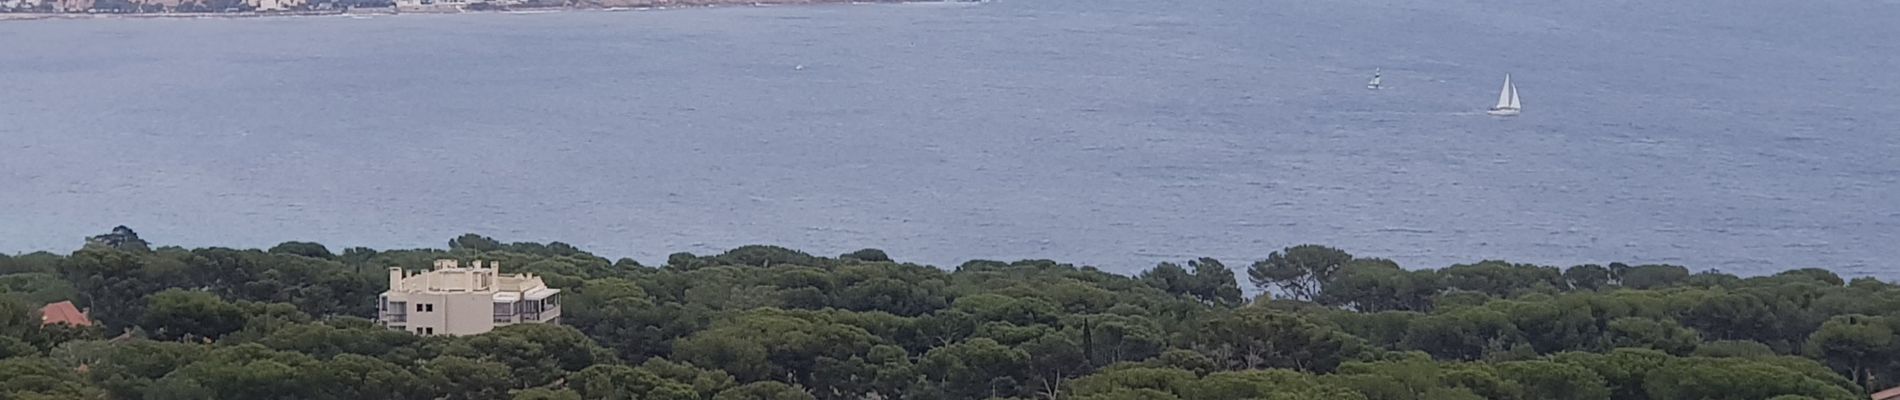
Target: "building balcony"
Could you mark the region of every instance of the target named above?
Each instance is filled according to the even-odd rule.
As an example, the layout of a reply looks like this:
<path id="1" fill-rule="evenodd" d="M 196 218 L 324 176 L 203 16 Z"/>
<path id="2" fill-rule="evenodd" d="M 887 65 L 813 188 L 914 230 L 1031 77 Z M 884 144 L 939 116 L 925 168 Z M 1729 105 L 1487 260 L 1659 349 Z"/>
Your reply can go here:
<path id="1" fill-rule="evenodd" d="M 521 313 L 521 322 L 538 322 L 545 323 L 557 319 L 561 316 L 561 310 L 558 308 L 550 307 L 539 312 Z"/>

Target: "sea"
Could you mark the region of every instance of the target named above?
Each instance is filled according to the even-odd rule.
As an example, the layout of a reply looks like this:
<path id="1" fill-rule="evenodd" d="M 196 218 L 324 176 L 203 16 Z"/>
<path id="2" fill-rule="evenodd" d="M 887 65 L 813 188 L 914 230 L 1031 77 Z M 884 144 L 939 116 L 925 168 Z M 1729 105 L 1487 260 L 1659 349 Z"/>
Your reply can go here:
<path id="1" fill-rule="evenodd" d="M 774 244 L 828 256 L 863 248 L 884 249 L 896 259 L 950 268 L 969 259 L 1049 259 L 1129 274 L 1166 262 L 1213 256 L 1238 269 L 1290 245 L 1323 244 L 1421 269 L 1492 259 L 1560 266 L 1590 263 L 1667 263 L 1745 275 L 1816 266 L 1849 275 L 1900 279 L 1900 38 L 1900 0 L 1505 1 L 1495 0 L 995 0 L 990 2 L 739 7 L 652 11 L 254 18 L 41 20 L 0 22 L 0 252 L 73 251 L 90 235 L 126 224 L 157 245 L 263 247 L 286 241 L 315 241 L 331 247 L 437 248 L 470 231 L 506 241 L 562 241 L 605 256 L 658 264 L 670 253 L 713 254 L 746 244 Z M 1488 116 L 1507 73 L 1519 89 L 1525 111 L 1515 119 Z M 1383 72 L 1383 89 L 1365 87 L 1375 69 Z"/>

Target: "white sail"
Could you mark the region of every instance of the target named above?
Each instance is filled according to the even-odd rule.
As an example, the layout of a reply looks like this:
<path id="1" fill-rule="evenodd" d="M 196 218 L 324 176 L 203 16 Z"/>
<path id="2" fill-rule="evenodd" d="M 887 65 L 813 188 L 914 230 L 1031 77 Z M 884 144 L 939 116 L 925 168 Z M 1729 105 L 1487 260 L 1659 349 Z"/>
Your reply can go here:
<path id="1" fill-rule="evenodd" d="M 1509 86 L 1510 94 L 1508 108 L 1514 110 L 1521 110 L 1521 104 L 1517 89 L 1514 84 Z"/>
<path id="2" fill-rule="evenodd" d="M 1382 71 L 1378 70 L 1375 70 L 1375 74 L 1367 84 L 1368 89 L 1377 89 L 1381 87 L 1382 81 Z"/>
<path id="3" fill-rule="evenodd" d="M 1493 109 L 1502 109 L 1513 108 L 1512 104 L 1515 98 L 1515 92 L 1508 73 L 1499 95 L 1498 101 L 1496 105 Z"/>
<path id="4" fill-rule="evenodd" d="M 1508 74 L 1502 88 L 1501 88 L 1497 105 L 1490 109 L 1489 114 L 1496 116 L 1514 116 L 1519 114 L 1521 106 L 1517 91 Z"/>

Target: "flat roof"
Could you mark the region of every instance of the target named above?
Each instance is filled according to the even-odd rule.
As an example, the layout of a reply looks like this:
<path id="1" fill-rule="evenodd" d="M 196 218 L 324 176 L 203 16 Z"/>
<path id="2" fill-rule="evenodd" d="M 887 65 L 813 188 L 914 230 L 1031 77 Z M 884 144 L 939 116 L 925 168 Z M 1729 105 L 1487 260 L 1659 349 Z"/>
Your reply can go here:
<path id="1" fill-rule="evenodd" d="M 539 300 L 544 299 L 560 292 L 560 289 L 547 288 L 543 287 L 530 290 L 522 294 L 528 299 L 533 300 Z"/>

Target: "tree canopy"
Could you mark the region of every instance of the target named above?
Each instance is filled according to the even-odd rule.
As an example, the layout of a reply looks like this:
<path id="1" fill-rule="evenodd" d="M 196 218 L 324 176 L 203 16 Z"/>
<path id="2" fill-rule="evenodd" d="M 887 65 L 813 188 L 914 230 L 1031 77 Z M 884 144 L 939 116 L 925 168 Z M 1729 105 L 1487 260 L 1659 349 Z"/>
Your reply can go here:
<path id="1" fill-rule="evenodd" d="M 1047 260 L 970 261 L 949 269 L 906 263 L 874 248 L 828 258 L 778 246 L 746 246 L 715 255 L 675 254 L 657 266 L 604 258 L 563 243 L 510 243 L 471 233 L 453 238 L 445 249 L 378 250 L 289 241 L 266 250 L 154 246 L 122 226 L 72 252 L 0 256 L 0 399 L 535 399 L 826 400 L 835 399 L 1306 399 L 1847 400 L 1900 382 L 1900 291 L 1888 283 L 1810 268 L 1751 278 L 1668 265 L 1585 264 L 1566 268 L 1496 261 L 1413 269 L 1319 245 L 1295 245 L 1236 266 L 1261 296 L 1249 300 L 1228 263 L 1207 257 L 1163 263 L 1130 276 Z M 472 336 L 418 336 L 381 327 L 372 318 L 389 267 L 423 269 L 437 258 L 497 260 L 510 272 L 531 272 L 569 293 L 561 325 L 515 325 Z M 97 327 L 41 326 L 34 313 L 43 304 L 63 299 L 89 310 Z"/>

